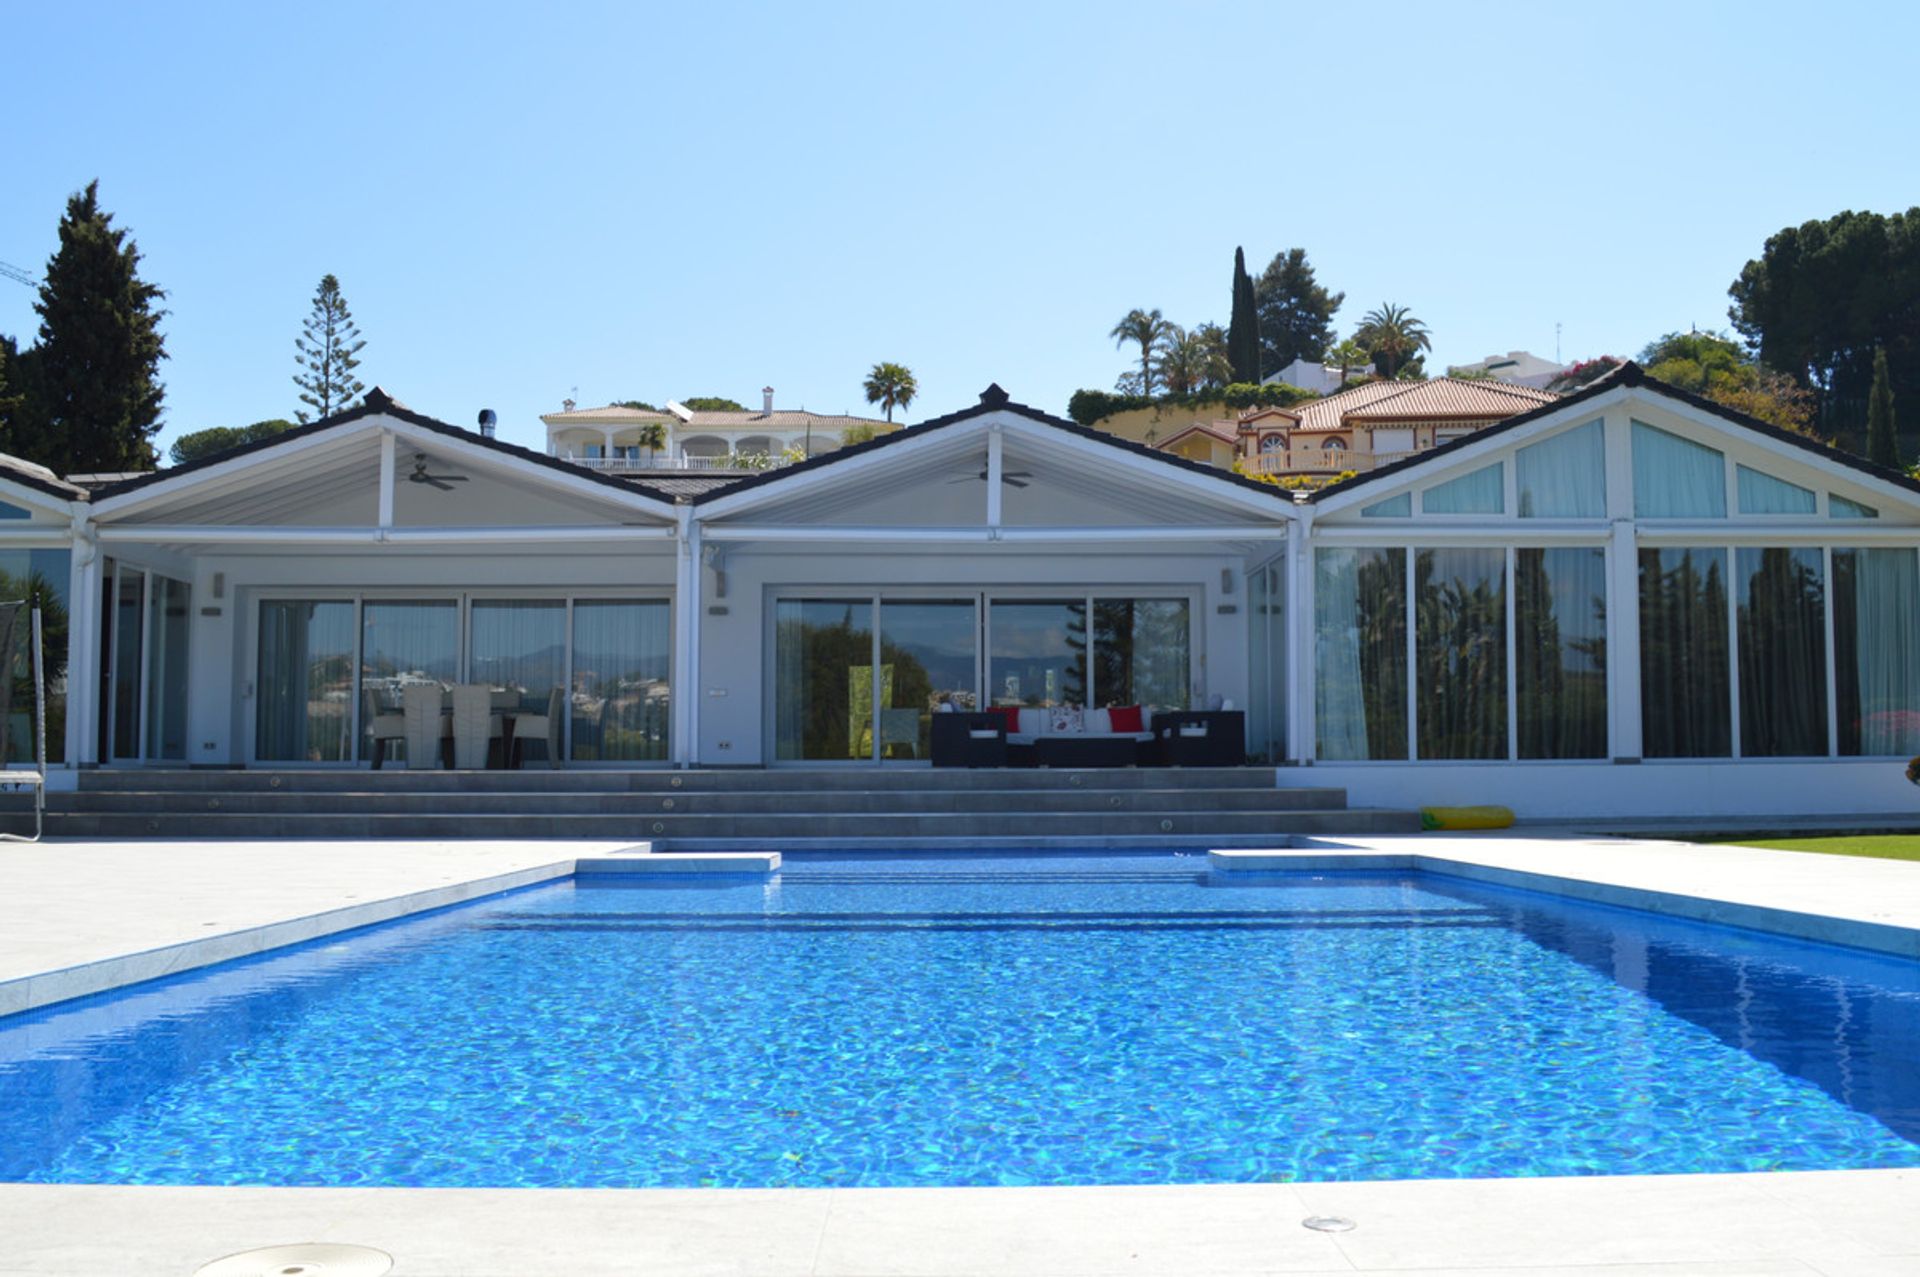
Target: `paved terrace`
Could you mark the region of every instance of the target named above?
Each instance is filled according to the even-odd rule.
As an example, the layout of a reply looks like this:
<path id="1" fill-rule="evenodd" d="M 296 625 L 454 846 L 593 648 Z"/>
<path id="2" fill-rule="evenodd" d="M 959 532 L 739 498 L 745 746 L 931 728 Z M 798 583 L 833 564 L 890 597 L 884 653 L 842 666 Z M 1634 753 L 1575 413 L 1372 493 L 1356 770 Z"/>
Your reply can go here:
<path id="1" fill-rule="evenodd" d="M 188 1274 L 211 1258 L 252 1247 L 318 1239 L 374 1246 L 396 1255 L 395 1277 L 597 1277 L 602 1274 L 1021 1274 L 1417 1274 L 1450 1277 L 1920 1277 L 1920 1171 L 1865 1171 L 1760 1175 L 1102 1188 L 863 1190 L 550 1190 L 256 1189 L 0 1185 L 0 1274 Z M 569 872 L 573 858 L 612 853 L 617 843 L 144 843 L 0 845 L 0 996 L 40 1003 L 106 982 L 141 978 Z M 1429 855 L 1476 874 L 1539 873 L 1575 881 L 1589 898 L 1693 897 L 1702 916 L 1821 919 L 1801 929 L 1872 936 L 1897 950 L 1920 938 L 1920 865 L 1531 831 L 1517 834 L 1347 840 L 1348 854 Z M 1323 1213 L 1355 1219 L 1352 1232 L 1311 1233 L 1299 1221 Z"/>

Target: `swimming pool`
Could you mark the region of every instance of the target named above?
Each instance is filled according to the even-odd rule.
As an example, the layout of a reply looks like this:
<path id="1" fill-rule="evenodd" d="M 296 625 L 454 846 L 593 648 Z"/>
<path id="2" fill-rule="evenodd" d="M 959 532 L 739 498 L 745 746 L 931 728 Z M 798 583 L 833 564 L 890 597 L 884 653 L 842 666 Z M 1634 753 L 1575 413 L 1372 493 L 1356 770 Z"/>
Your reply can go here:
<path id="1" fill-rule="evenodd" d="M 135 989 L 0 1020 L 0 1181 L 404 1186 L 832 1186 L 1233 1182 L 1920 1166 L 1920 964 L 1423 874 L 1215 874 L 1201 855 L 792 857 L 775 880 L 582 877 Z"/>

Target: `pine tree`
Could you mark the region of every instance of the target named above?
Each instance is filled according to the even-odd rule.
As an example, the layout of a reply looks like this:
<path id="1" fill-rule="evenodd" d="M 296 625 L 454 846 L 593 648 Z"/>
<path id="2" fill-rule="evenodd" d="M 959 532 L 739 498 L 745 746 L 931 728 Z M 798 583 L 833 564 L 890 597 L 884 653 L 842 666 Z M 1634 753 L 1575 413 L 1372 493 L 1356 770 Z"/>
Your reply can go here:
<path id="1" fill-rule="evenodd" d="M 319 283 L 310 314 L 303 323 L 303 334 L 296 339 L 296 363 L 304 370 L 293 375 L 300 401 L 313 411 L 299 409 L 295 413 L 302 424 L 312 420 L 315 413 L 322 419 L 346 409 L 366 388 L 354 375 L 365 340 L 361 339 L 336 277 L 327 273 Z"/>
<path id="2" fill-rule="evenodd" d="M 1868 457 L 1874 463 L 1894 469 L 1900 468 L 1893 400 L 1885 348 L 1876 346 L 1873 364 L 1873 374 L 1868 404 L 1867 429 Z"/>
<path id="3" fill-rule="evenodd" d="M 1246 269 L 1243 248 L 1236 247 L 1234 268 L 1231 315 L 1228 338 L 1228 354 L 1232 370 L 1232 381 L 1239 383 L 1256 383 L 1260 381 L 1260 348 L 1254 284 Z"/>
<path id="4" fill-rule="evenodd" d="M 166 293 L 138 277 L 139 251 L 125 231 L 112 228 L 112 216 L 99 209 L 97 180 L 70 198 L 59 228 L 59 247 L 50 260 L 35 308 L 41 319 L 25 407 L 14 415 L 22 419 L 19 434 L 42 454 L 31 458 L 63 474 L 150 470 L 158 460 L 150 438 L 157 432 L 164 391 L 157 375 L 159 361 L 167 356 L 157 322 L 166 312 L 154 306 Z"/>

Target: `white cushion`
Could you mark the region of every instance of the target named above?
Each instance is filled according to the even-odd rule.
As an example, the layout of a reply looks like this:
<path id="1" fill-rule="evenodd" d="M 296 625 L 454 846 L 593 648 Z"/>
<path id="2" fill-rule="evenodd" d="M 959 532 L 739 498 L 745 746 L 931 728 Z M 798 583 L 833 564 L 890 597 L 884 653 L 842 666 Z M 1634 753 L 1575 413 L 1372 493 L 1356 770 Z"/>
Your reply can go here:
<path id="1" fill-rule="evenodd" d="M 1021 707 L 1018 716 L 1018 729 L 1020 734 L 1029 736 L 1041 734 L 1049 729 L 1049 719 L 1047 710 L 1035 707 Z"/>
<path id="2" fill-rule="evenodd" d="M 998 729 L 970 729 L 968 734 L 970 738 L 978 740 L 993 740 L 998 738 L 999 734 Z"/>
<path id="3" fill-rule="evenodd" d="M 1084 711 L 1078 706 L 1063 705 L 1052 707 L 1049 712 L 1049 729 L 1052 734 L 1077 733 L 1084 731 Z"/>
<path id="4" fill-rule="evenodd" d="M 1087 709 L 1084 715 L 1084 732 L 1103 735 L 1112 733 L 1112 724 L 1110 712 L 1105 709 Z"/>

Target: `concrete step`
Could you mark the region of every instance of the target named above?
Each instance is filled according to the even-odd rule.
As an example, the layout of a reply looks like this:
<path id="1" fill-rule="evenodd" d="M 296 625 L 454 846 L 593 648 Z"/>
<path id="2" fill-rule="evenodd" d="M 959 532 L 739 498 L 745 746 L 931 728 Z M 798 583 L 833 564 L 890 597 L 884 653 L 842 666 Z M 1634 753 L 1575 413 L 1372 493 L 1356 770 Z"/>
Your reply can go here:
<path id="1" fill-rule="evenodd" d="M 1060 769 L 1051 768 L 961 769 L 914 767 L 878 767 L 652 770 L 550 770 L 536 766 L 517 770 L 449 771 L 368 770 L 363 768 L 258 770 L 119 768 L 85 770 L 77 774 L 79 792 L 239 792 L 638 793 L 807 791 L 847 793 L 898 790 L 1131 789 L 1145 786 L 1162 789 L 1275 788 L 1277 771 L 1273 767 Z"/>
<path id="2" fill-rule="evenodd" d="M 494 792 L 477 793 L 221 791 L 110 791 L 49 794 L 48 810 L 59 814 L 341 814 L 482 815 L 505 814 L 572 816 L 734 815 L 781 814 L 792 816 L 898 813 L 1220 811 L 1278 811 L 1343 808 L 1345 791 L 1335 788 L 1268 788 L 914 790 L 840 791 L 688 791 L 660 793 Z"/>
<path id="3" fill-rule="evenodd" d="M 417 814 L 346 811 L 304 814 L 203 811 L 192 813 L 59 813 L 48 817 L 49 836 L 74 839 L 135 838 L 223 839 L 432 838 L 455 839 L 570 838 L 654 840 L 737 839 L 776 849 L 797 838 L 825 844 L 849 840 L 979 839 L 1140 838 L 1182 842 L 1222 835 L 1352 834 L 1418 831 L 1417 813 L 1379 810 L 1326 809 L 1289 811 L 985 812 L 840 813 L 799 818 L 791 814 L 705 814 L 659 813 L 653 815 Z"/>

